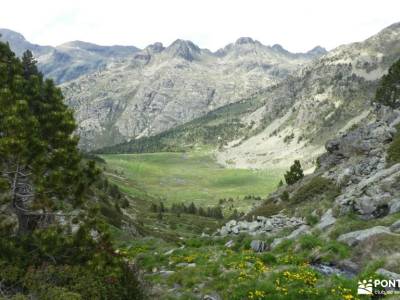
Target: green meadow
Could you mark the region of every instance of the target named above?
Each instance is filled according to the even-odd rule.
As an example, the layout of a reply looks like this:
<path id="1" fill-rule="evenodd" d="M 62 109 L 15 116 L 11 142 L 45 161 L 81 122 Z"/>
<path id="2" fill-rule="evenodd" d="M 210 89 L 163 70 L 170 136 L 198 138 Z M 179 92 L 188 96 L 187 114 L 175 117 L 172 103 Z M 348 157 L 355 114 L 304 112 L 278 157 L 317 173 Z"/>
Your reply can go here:
<path id="1" fill-rule="evenodd" d="M 277 187 L 278 182 L 282 178 L 283 170 L 264 170 L 230 169 L 219 166 L 210 152 L 198 152 L 186 153 L 156 153 L 134 154 L 113 154 L 100 156 L 107 162 L 107 171 L 110 179 L 119 185 L 121 189 L 133 196 L 141 196 L 145 194 L 159 200 L 163 200 L 167 205 L 180 202 L 189 203 L 193 201 L 196 205 L 206 206 L 217 204 L 220 198 L 234 198 L 236 208 L 243 211 L 248 209 L 255 200 L 243 200 L 244 196 L 252 195 L 264 198 Z"/>

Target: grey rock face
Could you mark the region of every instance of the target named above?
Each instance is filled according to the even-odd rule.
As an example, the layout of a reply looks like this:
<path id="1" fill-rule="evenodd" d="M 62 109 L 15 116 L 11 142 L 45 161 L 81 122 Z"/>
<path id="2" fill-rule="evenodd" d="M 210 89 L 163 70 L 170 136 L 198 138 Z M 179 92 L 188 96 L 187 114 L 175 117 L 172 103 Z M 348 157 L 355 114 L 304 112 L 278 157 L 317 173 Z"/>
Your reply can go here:
<path id="1" fill-rule="evenodd" d="M 400 233 L 400 220 L 399 220 L 395 222 L 390 226 L 390 230 L 395 233 Z"/>
<path id="2" fill-rule="evenodd" d="M 259 240 L 253 240 L 250 245 L 251 249 L 255 252 L 263 252 L 267 250 L 268 249 L 268 245 L 263 241 Z"/>
<path id="3" fill-rule="evenodd" d="M 400 191 L 397 184 L 400 173 L 400 163 L 387 167 L 386 158 L 386 153 L 400 119 L 400 110 L 388 110 L 383 106 L 374 113 L 376 114 L 371 114 L 369 122 L 333 140 L 326 143 L 327 152 L 320 157 L 321 172 L 327 177 L 337 182 L 342 188 L 342 193 L 335 200 L 335 207 L 341 215 L 354 212 L 364 219 L 378 218 L 400 211 Z"/>
<path id="4" fill-rule="evenodd" d="M 306 225 L 301 225 L 300 227 L 293 231 L 287 236 L 280 238 L 276 238 L 271 245 L 272 250 L 273 249 L 275 248 L 284 241 L 287 240 L 295 240 L 299 238 L 299 237 L 303 235 L 308 234 L 312 231 L 310 231 L 310 226 Z"/>
<path id="5" fill-rule="evenodd" d="M 400 238 L 400 234 L 395 234 L 390 231 L 389 228 L 382 226 L 376 226 L 368 229 L 355 231 L 344 234 L 339 236 L 337 240 L 341 242 L 343 242 L 349 245 L 350 246 L 354 246 L 361 242 L 362 242 L 376 236 L 383 235 L 392 236 L 390 237 L 396 238 Z"/>
<path id="6" fill-rule="evenodd" d="M 314 227 L 316 228 L 323 231 L 324 230 L 336 223 L 336 219 L 332 214 L 332 209 L 330 209 L 322 216 L 320 222 Z"/>
<path id="7" fill-rule="evenodd" d="M 391 280 L 400 280 L 400 274 L 395 273 L 382 268 L 379 268 L 375 273 L 386 277 L 390 279 Z"/>

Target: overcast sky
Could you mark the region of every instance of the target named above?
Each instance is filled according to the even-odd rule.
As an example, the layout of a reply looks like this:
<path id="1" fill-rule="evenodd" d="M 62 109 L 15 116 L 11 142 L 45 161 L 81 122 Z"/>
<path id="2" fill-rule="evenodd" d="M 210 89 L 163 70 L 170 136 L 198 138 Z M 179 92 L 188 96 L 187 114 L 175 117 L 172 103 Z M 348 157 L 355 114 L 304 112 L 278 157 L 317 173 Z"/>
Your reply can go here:
<path id="1" fill-rule="evenodd" d="M 400 21 L 400 0 L 394 0 L 209 0 L 114 0 L 110 1 L 98 0 L 12 0 L 1 3 L 0 16 L 0 28 L 8 28 L 22 33 L 29 41 L 40 44 L 56 45 L 73 40 L 82 40 L 104 45 L 118 44 L 133 45 L 142 48 L 154 42 L 159 41 L 167 45 L 177 38 L 189 39 L 201 47 L 216 50 L 242 36 L 249 36 L 267 45 L 278 43 L 292 52 L 306 51 L 317 45 L 331 49 L 341 44 L 363 40 L 389 25 Z"/>

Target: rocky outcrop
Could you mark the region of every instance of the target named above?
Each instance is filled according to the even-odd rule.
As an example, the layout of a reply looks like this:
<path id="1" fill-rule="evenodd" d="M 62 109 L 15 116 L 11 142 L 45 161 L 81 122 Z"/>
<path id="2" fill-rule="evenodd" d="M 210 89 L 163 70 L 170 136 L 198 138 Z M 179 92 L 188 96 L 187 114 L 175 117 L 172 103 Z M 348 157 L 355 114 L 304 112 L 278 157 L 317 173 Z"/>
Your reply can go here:
<path id="1" fill-rule="evenodd" d="M 355 246 L 360 243 L 366 241 L 371 238 L 382 235 L 391 237 L 395 239 L 399 239 L 400 238 L 400 234 L 395 234 L 391 232 L 389 228 L 382 226 L 377 226 L 363 230 L 360 230 L 347 233 L 340 235 L 337 240 L 341 242 L 343 242 L 350 246 Z"/>
<path id="2" fill-rule="evenodd" d="M 315 224 L 315 228 L 320 230 L 323 231 L 330 227 L 336 223 L 336 218 L 333 216 L 332 209 L 329 209 L 321 218 L 319 223 L 316 226 Z"/>
<path id="3" fill-rule="evenodd" d="M 299 238 L 299 237 L 303 235 L 308 234 L 312 231 L 310 231 L 310 226 L 306 225 L 301 225 L 300 227 L 292 231 L 289 235 L 279 238 L 277 238 L 272 242 L 271 247 L 273 249 L 275 248 L 284 241 L 287 240 L 295 240 Z"/>
<path id="4" fill-rule="evenodd" d="M 288 217 L 284 215 L 279 214 L 269 217 L 270 218 L 260 216 L 256 217 L 256 220 L 250 222 L 248 221 L 240 221 L 232 220 L 227 223 L 221 228 L 217 232 L 219 235 L 224 236 L 231 234 L 247 233 L 251 235 L 268 234 L 272 234 L 278 232 L 284 228 L 297 227 L 305 223 L 304 222 L 303 219 L 292 217 Z"/>
<path id="5" fill-rule="evenodd" d="M 255 252 L 263 252 L 267 250 L 269 248 L 265 241 L 257 240 L 252 240 L 250 244 L 250 248 Z"/>

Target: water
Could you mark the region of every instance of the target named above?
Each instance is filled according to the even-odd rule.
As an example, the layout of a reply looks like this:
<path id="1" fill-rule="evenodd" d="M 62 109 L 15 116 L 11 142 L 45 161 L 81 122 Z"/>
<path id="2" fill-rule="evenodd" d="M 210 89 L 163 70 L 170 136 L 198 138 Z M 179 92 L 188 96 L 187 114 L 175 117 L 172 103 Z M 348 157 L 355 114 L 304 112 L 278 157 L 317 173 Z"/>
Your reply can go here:
<path id="1" fill-rule="evenodd" d="M 344 270 L 332 265 L 322 264 L 312 264 L 311 267 L 315 270 L 323 274 L 328 276 L 333 275 L 337 275 L 342 276 L 348 278 L 352 278 L 356 276 L 357 275 L 353 272 L 346 270 Z"/>

